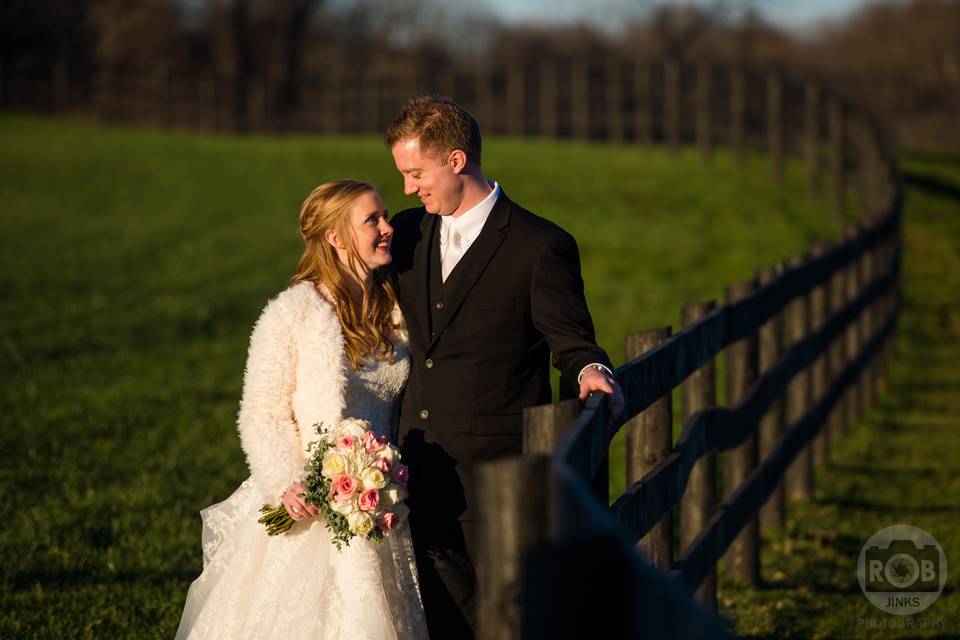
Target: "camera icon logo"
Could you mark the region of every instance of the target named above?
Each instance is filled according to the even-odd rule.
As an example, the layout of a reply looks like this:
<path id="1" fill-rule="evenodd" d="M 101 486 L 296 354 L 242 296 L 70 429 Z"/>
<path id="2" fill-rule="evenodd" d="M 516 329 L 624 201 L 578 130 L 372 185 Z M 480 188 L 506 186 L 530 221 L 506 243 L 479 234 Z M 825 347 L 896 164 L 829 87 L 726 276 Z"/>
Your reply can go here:
<path id="1" fill-rule="evenodd" d="M 872 536 L 862 548 L 858 561 L 857 572 L 861 590 L 870 602 L 885 612 L 900 615 L 912 615 L 929 607 L 939 596 L 945 586 L 947 570 L 946 557 L 941 547 L 934 537 L 924 530 L 910 525 L 900 524 L 883 529 Z"/>

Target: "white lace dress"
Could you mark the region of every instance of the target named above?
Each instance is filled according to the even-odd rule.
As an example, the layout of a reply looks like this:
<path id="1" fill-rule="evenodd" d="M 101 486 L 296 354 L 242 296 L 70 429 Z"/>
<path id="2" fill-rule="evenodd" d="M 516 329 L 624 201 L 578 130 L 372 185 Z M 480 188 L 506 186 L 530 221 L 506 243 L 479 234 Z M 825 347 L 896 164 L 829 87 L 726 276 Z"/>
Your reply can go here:
<path id="1" fill-rule="evenodd" d="M 338 552 L 320 519 L 297 522 L 287 534 L 268 538 L 263 525 L 257 523 L 260 507 L 266 502 L 277 503 L 277 496 L 264 496 L 251 477 L 226 500 L 202 510 L 204 572 L 190 585 L 177 639 L 364 639 L 427 638 L 409 529 L 406 524 L 379 543 L 355 540 Z M 378 432 L 395 440 L 397 401 L 409 372 L 409 355 L 404 343 L 398 343 L 392 362 L 372 361 L 362 371 L 347 371 L 343 416 L 369 420 Z"/>

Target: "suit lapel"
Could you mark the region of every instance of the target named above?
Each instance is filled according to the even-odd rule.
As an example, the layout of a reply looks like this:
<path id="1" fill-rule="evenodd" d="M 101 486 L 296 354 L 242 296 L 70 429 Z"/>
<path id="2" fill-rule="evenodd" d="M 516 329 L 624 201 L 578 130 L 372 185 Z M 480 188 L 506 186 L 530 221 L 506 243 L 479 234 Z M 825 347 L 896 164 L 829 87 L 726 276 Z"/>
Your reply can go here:
<path id="1" fill-rule="evenodd" d="M 445 309 L 437 325 L 433 327 L 433 337 L 426 352 L 430 352 L 446 327 L 459 310 L 468 294 L 472 289 L 501 244 L 506 237 L 505 229 L 509 224 L 510 202 L 502 190 L 480 234 L 462 257 L 448 277 L 443 286 L 443 297 Z M 426 290 L 430 270 L 425 270 L 426 277 L 422 278 L 425 289 L 425 296 L 430 299 Z M 436 234 L 439 225 L 437 220 L 434 224 Z M 431 241 L 430 247 L 434 247 L 436 243 Z"/>

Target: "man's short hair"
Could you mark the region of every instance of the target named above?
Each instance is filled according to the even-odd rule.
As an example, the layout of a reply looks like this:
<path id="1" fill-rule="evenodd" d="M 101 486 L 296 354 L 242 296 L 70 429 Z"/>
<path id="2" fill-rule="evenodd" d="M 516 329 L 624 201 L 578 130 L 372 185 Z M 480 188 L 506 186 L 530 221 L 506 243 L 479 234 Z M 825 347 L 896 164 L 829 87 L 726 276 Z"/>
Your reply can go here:
<path id="1" fill-rule="evenodd" d="M 430 154 L 436 159 L 445 161 L 451 152 L 458 149 L 464 151 L 469 162 L 480 165 L 482 144 L 479 125 L 474 117 L 450 98 L 439 96 L 430 95 L 415 97 L 409 100 L 401 112 L 387 128 L 384 141 L 389 149 L 399 142 L 410 139 L 419 139 L 421 151 Z"/>

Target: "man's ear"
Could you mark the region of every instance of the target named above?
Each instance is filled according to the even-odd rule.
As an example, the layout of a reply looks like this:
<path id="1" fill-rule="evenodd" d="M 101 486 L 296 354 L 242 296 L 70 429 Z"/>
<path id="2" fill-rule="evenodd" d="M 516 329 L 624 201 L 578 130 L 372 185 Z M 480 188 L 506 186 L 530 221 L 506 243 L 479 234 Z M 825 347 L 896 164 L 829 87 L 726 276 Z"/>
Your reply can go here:
<path id="1" fill-rule="evenodd" d="M 346 249 L 345 245 L 341 241 L 341 239 L 337 231 L 332 229 L 327 231 L 325 238 L 330 245 L 336 249 Z"/>
<path id="2" fill-rule="evenodd" d="M 460 174 L 466 167 L 467 163 L 467 156 L 465 152 L 459 149 L 456 149 L 451 152 L 448 159 L 448 163 L 456 174 Z"/>

